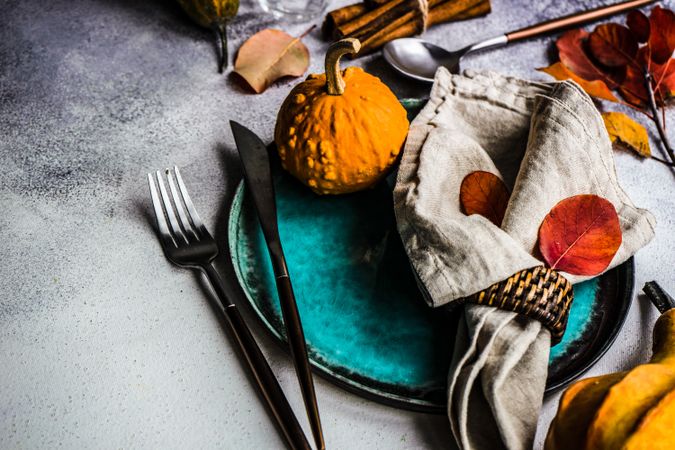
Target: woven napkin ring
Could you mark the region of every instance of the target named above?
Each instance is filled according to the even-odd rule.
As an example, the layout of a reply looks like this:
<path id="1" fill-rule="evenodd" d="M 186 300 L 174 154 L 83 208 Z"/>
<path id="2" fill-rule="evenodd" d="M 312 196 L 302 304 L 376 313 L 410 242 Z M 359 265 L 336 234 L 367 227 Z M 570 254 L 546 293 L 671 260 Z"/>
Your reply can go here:
<path id="1" fill-rule="evenodd" d="M 555 270 L 540 266 L 518 272 L 508 278 L 466 298 L 466 302 L 475 304 L 493 306 L 501 309 L 515 312 L 540 321 L 551 331 L 552 346 L 562 339 L 567 323 L 568 315 L 573 297 L 572 284 Z"/>

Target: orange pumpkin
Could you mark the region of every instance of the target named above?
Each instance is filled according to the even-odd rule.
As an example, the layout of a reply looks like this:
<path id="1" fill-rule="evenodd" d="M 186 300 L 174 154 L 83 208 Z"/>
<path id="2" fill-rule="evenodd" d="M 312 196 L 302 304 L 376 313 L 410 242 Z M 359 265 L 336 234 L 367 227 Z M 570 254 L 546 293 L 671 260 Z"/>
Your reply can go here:
<path id="1" fill-rule="evenodd" d="M 325 60 L 326 74 L 311 74 L 305 81 L 295 86 L 284 102 L 278 114 L 275 131 L 275 141 L 283 167 L 300 181 L 319 194 L 339 194 L 358 191 L 372 186 L 384 177 L 397 158 L 406 137 L 409 125 L 406 112 L 390 89 L 376 77 L 356 67 L 350 67 L 340 73 L 339 60 L 345 54 L 358 52 L 361 43 L 355 39 L 345 39 L 330 45 Z"/>
<path id="2" fill-rule="evenodd" d="M 571 385 L 562 395 L 557 414 L 550 426 L 545 444 L 545 450 L 606 450 L 615 449 L 630 450 L 647 449 L 654 450 L 675 448 L 675 436 L 671 433 L 675 419 L 675 309 L 669 309 L 661 315 L 654 327 L 654 353 L 649 363 L 640 365 L 628 371 L 610 374 L 582 380 Z"/>

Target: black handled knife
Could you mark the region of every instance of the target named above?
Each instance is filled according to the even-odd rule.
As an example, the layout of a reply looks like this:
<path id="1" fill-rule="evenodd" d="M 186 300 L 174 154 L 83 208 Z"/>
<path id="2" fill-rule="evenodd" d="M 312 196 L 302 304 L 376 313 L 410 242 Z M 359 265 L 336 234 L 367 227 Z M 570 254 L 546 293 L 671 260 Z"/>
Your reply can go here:
<path id="1" fill-rule="evenodd" d="M 311 428 L 317 448 L 323 450 L 325 446 L 319 413 L 304 335 L 278 231 L 275 196 L 269 157 L 266 146 L 259 137 L 250 130 L 235 121 L 230 121 L 231 127 L 242 163 L 246 185 L 253 199 L 271 259 L 284 322 L 292 356 Z"/>

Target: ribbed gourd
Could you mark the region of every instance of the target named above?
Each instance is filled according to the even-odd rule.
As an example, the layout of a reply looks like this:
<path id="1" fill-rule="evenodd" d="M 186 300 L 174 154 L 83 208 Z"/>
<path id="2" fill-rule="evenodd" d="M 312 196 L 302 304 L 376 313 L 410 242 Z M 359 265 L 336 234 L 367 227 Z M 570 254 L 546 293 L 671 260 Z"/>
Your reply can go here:
<path id="1" fill-rule="evenodd" d="M 327 52 L 325 60 L 325 74 L 312 74 L 303 82 L 294 87 L 282 105 L 278 114 L 275 131 L 275 141 L 283 168 L 318 194 L 340 194 L 358 191 L 373 186 L 385 176 L 398 157 L 405 140 L 409 126 L 406 111 L 389 88 L 376 77 L 357 67 L 350 67 L 340 72 L 339 59 L 345 54 L 358 52 L 361 43 L 355 39 L 344 39 L 331 45 Z"/>
<path id="2" fill-rule="evenodd" d="M 220 53 L 219 72 L 222 73 L 223 69 L 227 64 L 228 57 L 226 25 L 229 20 L 235 17 L 237 13 L 239 5 L 239 0 L 177 0 L 182 8 L 194 22 L 203 27 L 216 30 L 219 36 L 221 49 Z"/>
<path id="3" fill-rule="evenodd" d="M 588 450 L 669 450 L 675 448 L 675 434 L 672 429 L 675 424 L 675 311 L 672 300 L 669 296 L 669 309 L 664 311 L 655 324 L 653 332 L 653 355 L 649 363 L 639 365 L 630 370 L 581 380 L 571 385 L 562 395 L 557 414 L 550 426 L 545 443 L 545 450 L 567 450 L 571 449 Z"/>

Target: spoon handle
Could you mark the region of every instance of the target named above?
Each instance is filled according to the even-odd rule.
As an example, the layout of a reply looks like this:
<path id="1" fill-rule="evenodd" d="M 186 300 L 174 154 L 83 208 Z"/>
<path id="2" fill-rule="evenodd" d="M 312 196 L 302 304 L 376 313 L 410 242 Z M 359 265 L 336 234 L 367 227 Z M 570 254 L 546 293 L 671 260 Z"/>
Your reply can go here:
<path id="1" fill-rule="evenodd" d="M 506 34 L 507 41 L 510 43 L 551 33 L 578 26 L 629 10 L 644 6 L 648 4 L 655 3 L 656 0 L 631 0 L 612 5 L 604 6 L 584 12 L 575 13 L 567 16 L 547 21 L 520 29 Z"/>

